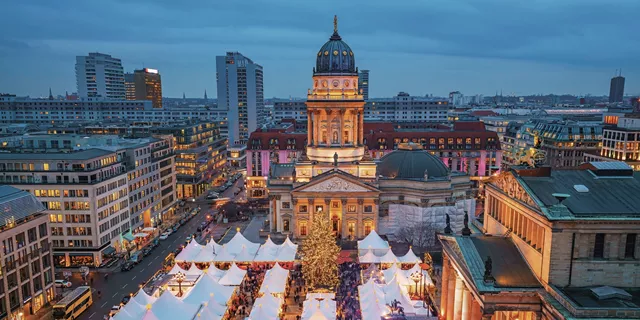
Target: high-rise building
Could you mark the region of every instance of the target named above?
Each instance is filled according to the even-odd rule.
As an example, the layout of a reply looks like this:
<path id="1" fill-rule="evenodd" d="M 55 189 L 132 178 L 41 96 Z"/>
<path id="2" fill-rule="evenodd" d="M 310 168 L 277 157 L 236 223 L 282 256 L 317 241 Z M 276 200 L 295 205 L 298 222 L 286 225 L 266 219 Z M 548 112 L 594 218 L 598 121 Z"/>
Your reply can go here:
<path id="1" fill-rule="evenodd" d="M 263 83 L 263 71 L 262 66 L 255 63 L 250 59 L 237 52 L 227 52 L 226 56 L 216 56 L 216 71 L 218 102 L 218 106 L 228 110 L 229 144 L 243 143 L 247 141 L 250 133 L 263 126 L 265 121 L 264 110 Z"/>
<path id="2" fill-rule="evenodd" d="M 622 102 L 623 100 L 624 90 L 625 78 L 620 75 L 616 76 L 611 79 L 610 87 L 609 102 L 612 103 Z"/>
<path id="3" fill-rule="evenodd" d="M 135 70 L 133 74 L 129 73 L 125 74 L 125 80 L 126 96 L 127 100 L 147 100 L 152 101 L 153 108 L 162 108 L 162 92 L 161 77 L 157 69 L 143 68 L 145 69 Z"/>
<path id="4" fill-rule="evenodd" d="M 364 98 L 364 100 L 368 100 L 369 98 L 369 70 L 360 70 L 358 74 L 358 83 L 359 87 L 362 91 L 362 94 Z"/>
<path id="5" fill-rule="evenodd" d="M 136 100 L 135 95 L 135 85 L 134 74 L 132 73 L 125 73 L 124 78 L 125 76 L 125 92 L 126 100 Z"/>
<path id="6" fill-rule="evenodd" d="M 126 99 L 123 67 L 120 59 L 113 57 L 109 55 L 95 52 L 97 53 L 91 53 L 87 56 L 76 56 L 76 78 L 78 93 L 81 98 L 101 97 L 111 99 L 117 99 L 122 100 Z"/>

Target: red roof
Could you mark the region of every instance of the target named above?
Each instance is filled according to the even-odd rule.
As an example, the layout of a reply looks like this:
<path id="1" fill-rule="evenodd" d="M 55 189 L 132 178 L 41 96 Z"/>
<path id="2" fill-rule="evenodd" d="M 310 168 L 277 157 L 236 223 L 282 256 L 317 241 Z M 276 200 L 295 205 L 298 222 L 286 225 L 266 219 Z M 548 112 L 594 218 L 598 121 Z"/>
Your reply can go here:
<path id="1" fill-rule="evenodd" d="M 456 131 L 486 131 L 486 129 L 484 123 L 479 121 L 455 121 L 453 125 L 453 130 Z"/>
<path id="2" fill-rule="evenodd" d="M 490 110 L 477 110 L 479 111 L 475 111 L 471 112 L 471 115 L 480 117 L 483 116 L 496 116 L 500 115 Z"/>

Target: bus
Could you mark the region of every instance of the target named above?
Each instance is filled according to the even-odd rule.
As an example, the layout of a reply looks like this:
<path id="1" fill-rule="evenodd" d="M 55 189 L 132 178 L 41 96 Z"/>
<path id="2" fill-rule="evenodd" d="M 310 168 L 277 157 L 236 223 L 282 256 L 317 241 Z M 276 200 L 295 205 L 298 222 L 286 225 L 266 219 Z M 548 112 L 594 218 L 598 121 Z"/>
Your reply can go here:
<path id="1" fill-rule="evenodd" d="M 81 313 L 91 306 L 92 302 L 92 292 L 90 286 L 79 286 L 54 305 L 53 310 L 53 320 L 74 320 L 78 318 Z"/>

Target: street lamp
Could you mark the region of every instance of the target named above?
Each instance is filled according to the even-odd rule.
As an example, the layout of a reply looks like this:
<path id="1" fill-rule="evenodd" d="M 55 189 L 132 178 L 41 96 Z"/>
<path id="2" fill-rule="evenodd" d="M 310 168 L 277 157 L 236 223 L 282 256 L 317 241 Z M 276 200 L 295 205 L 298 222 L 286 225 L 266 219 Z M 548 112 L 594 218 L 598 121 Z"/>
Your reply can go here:
<path id="1" fill-rule="evenodd" d="M 415 283 L 415 290 L 414 292 L 416 297 L 420 298 L 420 296 L 418 292 L 418 283 L 421 282 L 423 276 L 421 272 L 422 271 L 415 271 L 410 275 L 411 281 L 412 279 Z"/>
<path id="2" fill-rule="evenodd" d="M 178 296 L 182 297 L 182 289 L 181 285 L 184 280 L 185 280 L 185 276 L 182 272 L 178 272 L 174 277 L 174 278 L 177 282 L 179 285 L 179 291 Z"/>

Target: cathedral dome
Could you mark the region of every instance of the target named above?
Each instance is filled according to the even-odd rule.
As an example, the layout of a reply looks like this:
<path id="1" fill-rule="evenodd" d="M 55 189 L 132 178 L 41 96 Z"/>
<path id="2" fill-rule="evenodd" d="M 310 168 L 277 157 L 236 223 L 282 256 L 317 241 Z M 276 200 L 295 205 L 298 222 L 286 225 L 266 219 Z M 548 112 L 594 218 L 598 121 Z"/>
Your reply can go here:
<path id="1" fill-rule="evenodd" d="M 377 167 L 378 175 L 385 178 L 415 180 L 425 180 L 425 177 L 430 178 L 443 178 L 449 176 L 449 170 L 439 158 L 422 149 L 419 145 L 411 143 L 407 144 L 400 144 L 397 150 L 382 157 L 380 162 Z"/>
<path id="2" fill-rule="evenodd" d="M 334 32 L 330 39 L 325 43 L 317 54 L 315 73 L 356 73 L 355 61 L 354 54 L 351 49 L 342 39 L 338 33 L 337 28 L 337 18 L 334 17 Z"/>

